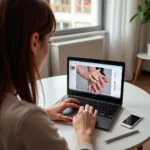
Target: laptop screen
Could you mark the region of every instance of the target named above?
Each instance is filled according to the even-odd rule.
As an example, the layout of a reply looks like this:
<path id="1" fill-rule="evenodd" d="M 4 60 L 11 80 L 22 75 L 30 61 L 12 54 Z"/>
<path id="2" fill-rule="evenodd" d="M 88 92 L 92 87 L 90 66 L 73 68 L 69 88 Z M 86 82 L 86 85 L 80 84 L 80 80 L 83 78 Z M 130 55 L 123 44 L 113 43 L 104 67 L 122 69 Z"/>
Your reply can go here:
<path id="1" fill-rule="evenodd" d="M 121 96 L 121 91 L 122 75 L 123 67 L 121 66 L 107 64 L 88 62 L 79 61 L 71 60 L 69 62 L 69 90 L 71 90 L 79 92 L 88 93 L 96 95 L 103 95 L 113 97 L 119 99 Z"/>

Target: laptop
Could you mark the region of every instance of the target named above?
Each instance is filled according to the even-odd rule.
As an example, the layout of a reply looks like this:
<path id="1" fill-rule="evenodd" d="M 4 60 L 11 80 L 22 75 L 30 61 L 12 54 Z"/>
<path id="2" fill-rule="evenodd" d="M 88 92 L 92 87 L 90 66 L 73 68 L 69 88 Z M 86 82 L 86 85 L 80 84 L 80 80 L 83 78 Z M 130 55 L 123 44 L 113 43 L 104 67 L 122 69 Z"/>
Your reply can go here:
<path id="1" fill-rule="evenodd" d="M 80 105 L 84 107 L 87 103 L 88 104 L 92 106 L 96 109 L 98 110 L 98 114 L 96 124 L 96 128 L 100 128 L 105 130 L 109 130 L 118 114 L 121 109 L 123 101 L 124 76 L 125 68 L 125 63 L 123 62 L 109 61 L 105 60 L 101 60 L 82 58 L 72 57 L 68 57 L 67 64 L 67 95 L 62 98 L 75 98 L 80 101 Z M 82 71 L 86 73 L 92 72 L 96 71 L 97 75 L 101 80 L 96 80 L 96 82 L 92 82 L 83 76 Z M 73 117 L 78 111 L 77 109 L 69 108 L 63 112 L 64 115 Z M 95 69 L 91 71 L 90 69 Z M 92 73 L 93 77 L 95 76 Z M 96 85 L 99 84 L 100 86 Z"/>

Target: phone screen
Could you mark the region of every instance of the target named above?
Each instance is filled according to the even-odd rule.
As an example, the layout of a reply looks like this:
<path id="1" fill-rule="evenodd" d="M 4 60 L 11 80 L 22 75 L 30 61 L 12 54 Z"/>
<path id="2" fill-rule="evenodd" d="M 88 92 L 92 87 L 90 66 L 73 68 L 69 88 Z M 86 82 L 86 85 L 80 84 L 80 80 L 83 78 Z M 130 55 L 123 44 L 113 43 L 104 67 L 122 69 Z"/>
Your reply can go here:
<path id="1" fill-rule="evenodd" d="M 123 123 L 127 124 L 128 125 L 132 126 L 141 118 L 138 116 L 132 115 L 131 114 L 128 118 L 123 121 Z"/>

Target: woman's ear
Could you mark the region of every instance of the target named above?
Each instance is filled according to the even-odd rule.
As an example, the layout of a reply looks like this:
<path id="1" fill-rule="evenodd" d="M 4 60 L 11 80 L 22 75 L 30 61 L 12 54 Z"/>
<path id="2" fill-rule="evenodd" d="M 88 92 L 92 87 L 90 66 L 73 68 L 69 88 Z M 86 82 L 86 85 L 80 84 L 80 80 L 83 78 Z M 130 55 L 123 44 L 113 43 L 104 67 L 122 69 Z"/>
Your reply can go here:
<path id="1" fill-rule="evenodd" d="M 38 50 L 40 45 L 39 42 L 39 35 L 36 31 L 35 33 L 33 33 L 30 39 L 30 44 L 31 50 L 33 54 L 33 55 L 37 55 Z"/>

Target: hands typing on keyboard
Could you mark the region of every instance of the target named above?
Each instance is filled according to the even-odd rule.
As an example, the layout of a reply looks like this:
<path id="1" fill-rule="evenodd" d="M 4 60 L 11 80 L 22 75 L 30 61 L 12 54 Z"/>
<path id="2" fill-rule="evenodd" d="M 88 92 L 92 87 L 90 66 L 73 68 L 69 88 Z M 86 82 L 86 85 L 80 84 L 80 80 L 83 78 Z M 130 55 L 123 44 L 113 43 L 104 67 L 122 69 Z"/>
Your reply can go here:
<path id="1" fill-rule="evenodd" d="M 87 104 L 91 106 L 93 106 L 94 110 L 97 109 L 98 111 L 98 115 L 104 117 L 111 119 L 112 119 L 114 115 L 115 115 L 117 111 L 119 106 L 118 106 L 114 104 L 106 103 L 105 101 L 105 103 L 101 101 L 91 100 L 86 99 L 77 97 L 72 97 L 80 101 L 80 106 L 85 106 Z"/>

